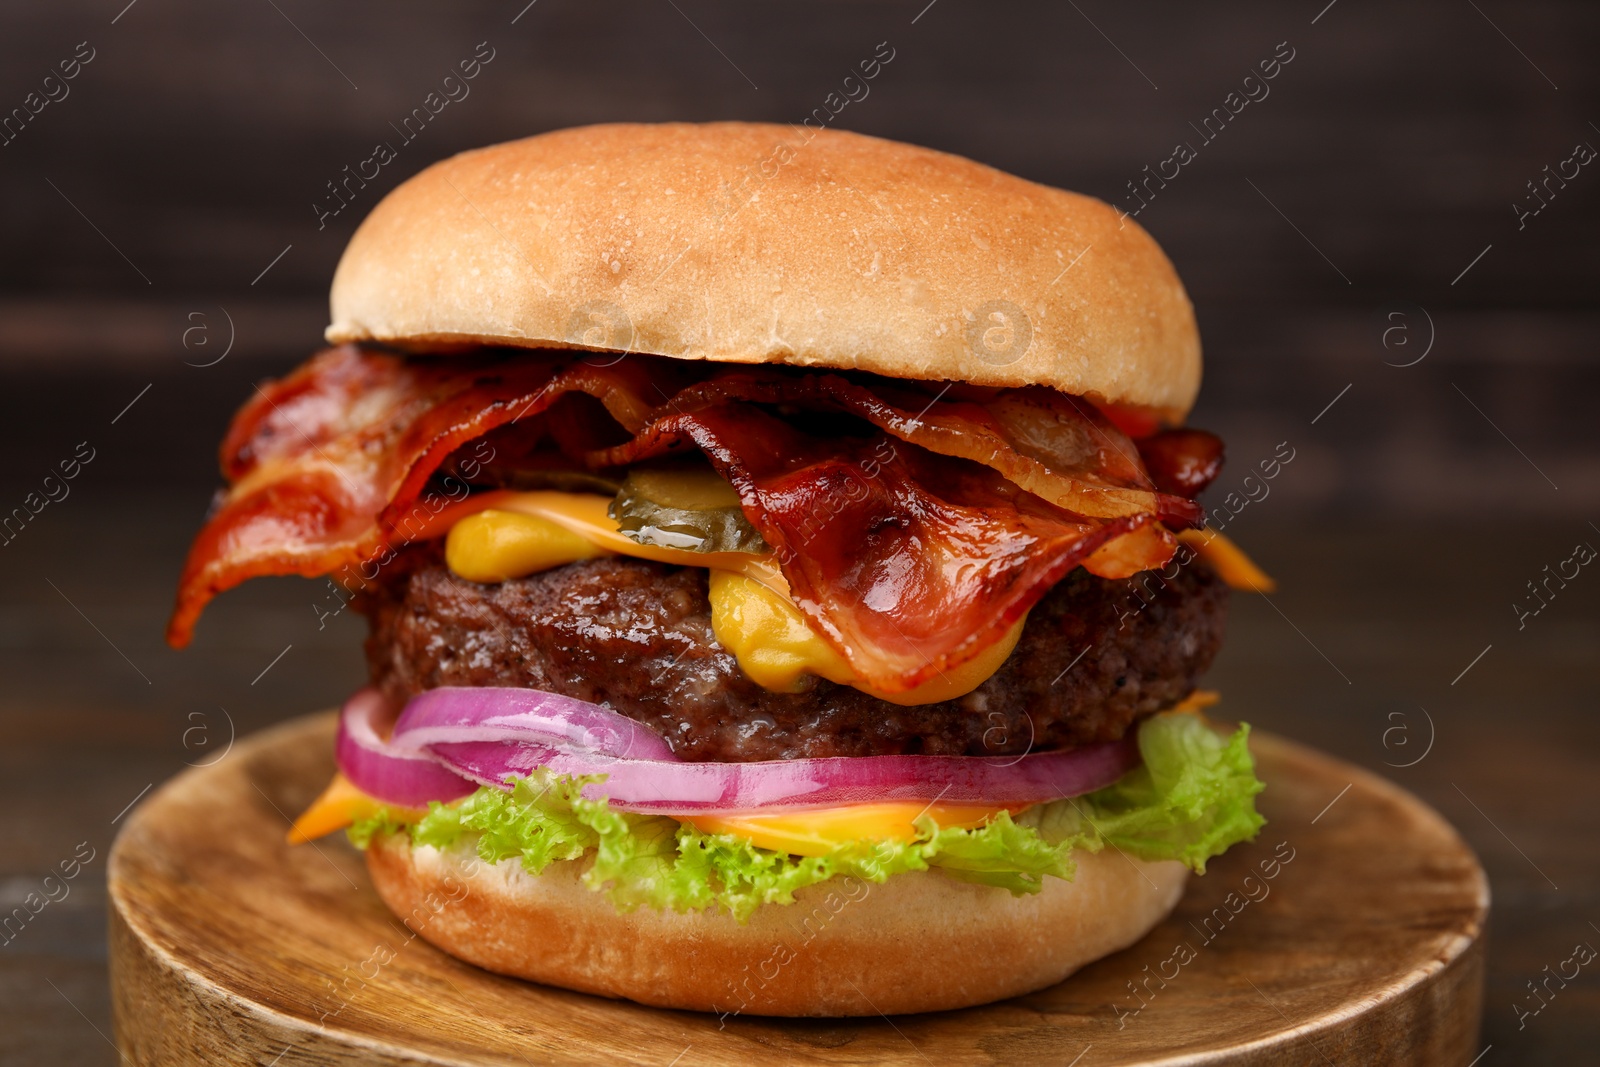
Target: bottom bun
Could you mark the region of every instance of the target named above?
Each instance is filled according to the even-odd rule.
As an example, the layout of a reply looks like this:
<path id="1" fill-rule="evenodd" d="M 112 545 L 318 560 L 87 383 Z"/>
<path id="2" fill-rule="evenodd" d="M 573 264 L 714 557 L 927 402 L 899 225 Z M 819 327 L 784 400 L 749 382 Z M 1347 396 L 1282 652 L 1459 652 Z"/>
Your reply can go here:
<path id="1" fill-rule="evenodd" d="M 658 1006 L 729 1014 L 845 1016 L 925 1012 L 982 1004 L 1048 987 L 1090 962 L 1135 943 L 1172 910 L 1181 895 L 1188 871 L 1178 862 L 1144 862 L 1111 852 L 1077 854 L 1074 881 L 1047 878 L 1041 893 L 1017 898 L 1006 890 L 958 881 L 934 870 L 896 874 L 880 885 L 845 876 L 797 891 L 795 905 L 763 905 L 743 926 L 726 913 L 617 912 L 606 896 L 579 881 L 588 861 L 557 862 L 535 877 L 513 859 L 490 865 L 465 847 L 413 846 L 404 833 L 375 839 L 366 856 L 379 896 L 417 933 L 449 954 L 496 972 L 565 988 Z"/>

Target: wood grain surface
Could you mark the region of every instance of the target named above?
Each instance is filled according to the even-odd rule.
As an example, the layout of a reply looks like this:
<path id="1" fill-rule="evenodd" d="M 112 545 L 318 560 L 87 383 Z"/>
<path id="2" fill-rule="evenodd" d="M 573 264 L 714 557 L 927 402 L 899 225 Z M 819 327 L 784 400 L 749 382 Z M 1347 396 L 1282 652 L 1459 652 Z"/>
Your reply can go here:
<path id="1" fill-rule="evenodd" d="M 1384 780 L 1303 747 L 1258 732 L 1253 743 L 1268 790 L 1260 800 L 1269 823 L 1256 842 L 1233 849 L 1192 885 L 1175 914 L 1133 948 L 1096 963 L 1057 987 L 990 1007 L 918 1016 L 799 1021 L 661 1011 L 501 978 L 442 955 L 388 914 L 370 886 L 360 855 L 338 838 L 295 849 L 282 843 L 287 819 L 315 794 L 331 771 L 331 714 L 291 721 L 243 741 L 225 761 L 180 775 L 141 805 L 124 826 L 109 861 L 115 1035 L 126 1060 L 135 1064 L 556 1063 L 745 1063 L 761 1057 L 809 1063 L 1021 1061 L 1093 1064 L 1467 1063 L 1477 1050 L 1488 892 L 1483 872 L 1461 838 L 1431 809 Z"/>

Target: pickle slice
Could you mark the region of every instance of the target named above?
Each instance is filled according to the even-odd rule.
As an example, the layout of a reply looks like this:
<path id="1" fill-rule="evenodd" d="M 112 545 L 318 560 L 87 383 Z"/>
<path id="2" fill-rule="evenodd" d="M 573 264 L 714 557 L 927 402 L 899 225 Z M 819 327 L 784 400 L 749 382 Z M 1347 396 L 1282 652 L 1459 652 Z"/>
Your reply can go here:
<path id="1" fill-rule="evenodd" d="M 623 534 L 640 543 L 696 552 L 738 552 L 760 554 L 770 552 L 768 545 L 742 512 L 736 490 L 707 465 L 631 469 L 607 512 Z"/>

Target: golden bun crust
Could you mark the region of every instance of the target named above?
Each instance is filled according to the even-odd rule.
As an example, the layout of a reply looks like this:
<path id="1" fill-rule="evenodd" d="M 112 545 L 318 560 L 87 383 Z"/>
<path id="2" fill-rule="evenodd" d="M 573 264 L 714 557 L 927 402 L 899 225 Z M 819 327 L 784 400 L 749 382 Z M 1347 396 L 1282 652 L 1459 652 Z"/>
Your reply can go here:
<path id="1" fill-rule="evenodd" d="M 386 196 L 359 227 L 339 264 L 332 288 L 329 342 L 375 341 L 440 352 L 478 344 L 634 351 L 678 358 L 866 370 L 891 377 L 957 380 L 992 386 L 1047 385 L 1075 395 L 1150 408 L 1177 420 L 1193 405 L 1202 371 L 1193 309 L 1171 264 L 1145 230 L 1099 200 L 1039 185 L 953 155 L 847 132 L 762 124 L 596 125 L 562 130 L 457 155 L 419 173 Z"/>
<path id="2" fill-rule="evenodd" d="M 739 1014 L 831 1017 L 934 1011 L 982 1004 L 1051 986 L 1082 966 L 1136 942 L 1172 910 L 1181 895 L 1188 871 L 1178 862 L 1141 862 L 1110 852 L 1078 855 L 1075 881 L 1048 880 L 1039 895 L 1018 898 L 1001 889 L 960 882 L 933 871 L 894 875 L 881 885 L 838 878 L 800 891 L 793 906 L 762 906 L 745 926 L 726 914 L 618 913 L 606 897 L 580 884 L 586 861 L 556 863 L 535 878 L 510 859 L 491 866 L 460 846 L 444 852 L 397 834 L 376 840 L 366 855 L 380 897 L 421 936 L 448 953 L 492 971 L 575 990 L 668 1008 Z"/>

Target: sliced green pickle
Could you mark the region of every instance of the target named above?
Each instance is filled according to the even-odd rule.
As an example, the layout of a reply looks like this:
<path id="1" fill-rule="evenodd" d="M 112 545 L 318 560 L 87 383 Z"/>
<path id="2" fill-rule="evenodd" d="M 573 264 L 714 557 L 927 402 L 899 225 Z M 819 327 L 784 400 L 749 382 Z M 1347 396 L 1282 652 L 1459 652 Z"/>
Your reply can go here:
<path id="1" fill-rule="evenodd" d="M 631 469 L 609 508 L 609 516 L 618 522 L 620 531 L 638 543 L 698 552 L 737 552 L 763 554 L 771 550 L 743 513 L 736 490 L 707 465 Z"/>

